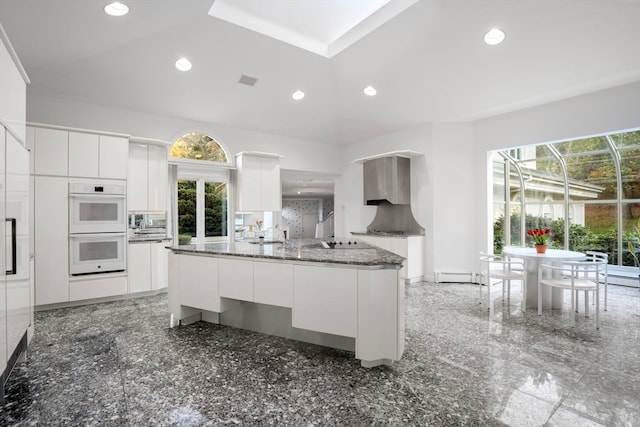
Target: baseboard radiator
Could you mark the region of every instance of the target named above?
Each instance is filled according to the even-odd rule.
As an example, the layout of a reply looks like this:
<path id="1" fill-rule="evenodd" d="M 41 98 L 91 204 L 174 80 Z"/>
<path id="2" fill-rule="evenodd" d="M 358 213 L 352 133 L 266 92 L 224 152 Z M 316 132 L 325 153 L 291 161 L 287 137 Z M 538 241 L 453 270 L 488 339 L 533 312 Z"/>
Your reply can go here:
<path id="1" fill-rule="evenodd" d="M 474 283 L 478 283 L 477 278 L 477 273 L 471 272 L 447 272 L 435 271 L 434 274 L 434 282 L 437 283 Z"/>

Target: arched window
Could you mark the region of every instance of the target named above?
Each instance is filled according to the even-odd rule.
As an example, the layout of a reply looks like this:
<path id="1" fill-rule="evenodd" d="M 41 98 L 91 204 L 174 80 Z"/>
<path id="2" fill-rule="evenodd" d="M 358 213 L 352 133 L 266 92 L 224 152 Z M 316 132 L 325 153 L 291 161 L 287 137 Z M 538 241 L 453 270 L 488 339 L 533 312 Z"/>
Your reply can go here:
<path id="1" fill-rule="evenodd" d="M 177 139 L 172 146 L 170 152 L 170 157 L 175 158 L 209 161 L 227 163 L 228 160 L 224 150 L 218 142 L 213 138 L 205 134 L 198 132 L 190 132 Z"/>
<path id="2" fill-rule="evenodd" d="M 220 143 L 210 136 L 200 132 L 190 132 L 176 139 L 170 150 L 170 163 L 176 165 L 176 171 L 172 178 L 175 190 L 175 203 L 172 209 L 176 216 L 176 224 L 180 243 L 227 241 L 229 234 L 229 209 L 228 204 L 229 164 L 227 155 Z"/>

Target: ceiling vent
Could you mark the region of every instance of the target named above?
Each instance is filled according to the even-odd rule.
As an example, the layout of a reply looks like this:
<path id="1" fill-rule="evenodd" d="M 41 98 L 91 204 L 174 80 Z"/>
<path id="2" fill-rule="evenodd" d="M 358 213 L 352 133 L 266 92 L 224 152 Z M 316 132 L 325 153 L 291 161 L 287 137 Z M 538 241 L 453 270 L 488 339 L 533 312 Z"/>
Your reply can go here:
<path id="1" fill-rule="evenodd" d="M 238 83 L 249 86 L 251 86 L 253 87 L 256 83 L 258 79 L 256 78 L 244 75 L 241 75 L 240 79 L 239 79 Z"/>

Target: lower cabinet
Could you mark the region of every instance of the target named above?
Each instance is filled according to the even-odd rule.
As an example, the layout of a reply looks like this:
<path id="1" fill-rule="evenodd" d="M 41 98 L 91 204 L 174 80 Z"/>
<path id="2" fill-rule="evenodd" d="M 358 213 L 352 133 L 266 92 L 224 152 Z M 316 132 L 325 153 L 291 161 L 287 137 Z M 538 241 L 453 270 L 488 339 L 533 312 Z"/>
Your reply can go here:
<path id="1" fill-rule="evenodd" d="M 253 271 L 254 279 L 253 284 L 254 302 L 264 304 L 290 308 L 293 307 L 293 265 L 281 263 L 259 262 L 253 262 Z"/>
<path id="2" fill-rule="evenodd" d="M 405 264 L 400 271 L 400 277 L 409 281 L 422 280 L 424 275 L 424 270 L 423 265 L 424 261 L 424 236 L 408 236 L 404 237 L 382 236 L 375 236 L 358 234 L 355 237 L 368 243 L 372 244 L 406 258 Z"/>
<path id="3" fill-rule="evenodd" d="M 220 297 L 228 298 L 252 302 L 254 301 L 254 283 L 253 262 L 244 260 L 234 259 L 218 259 L 219 273 L 219 287 Z"/>
<path id="4" fill-rule="evenodd" d="M 69 301 L 75 301 L 93 299 L 125 294 L 127 293 L 127 277 L 124 275 L 109 277 L 94 275 L 77 279 L 75 278 L 69 281 Z"/>
<path id="5" fill-rule="evenodd" d="M 170 311 L 175 314 L 180 311 L 174 308 L 181 305 L 208 311 L 220 312 L 220 299 L 218 283 L 218 259 L 207 257 L 183 255 L 169 254 L 170 283 L 169 292 L 169 299 Z"/>
<path id="6" fill-rule="evenodd" d="M 151 291 L 168 287 L 168 273 L 167 260 L 168 252 L 166 248 L 166 242 L 139 242 L 139 243 L 129 243 L 127 250 L 128 267 L 127 271 L 128 277 L 128 293 Z"/>
<path id="7" fill-rule="evenodd" d="M 302 265 L 294 265 L 294 280 L 295 286 L 292 316 L 292 322 L 294 327 L 349 337 L 357 337 L 357 296 L 358 270 L 341 268 L 318 267 Z"/>

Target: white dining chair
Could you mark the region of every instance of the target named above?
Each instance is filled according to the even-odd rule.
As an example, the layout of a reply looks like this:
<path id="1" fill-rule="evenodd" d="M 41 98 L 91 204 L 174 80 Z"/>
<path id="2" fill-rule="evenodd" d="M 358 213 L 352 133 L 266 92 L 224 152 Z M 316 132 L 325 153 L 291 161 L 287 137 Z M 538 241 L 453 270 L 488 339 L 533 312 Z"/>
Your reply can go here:
<path id="1" fill-rule="evenodd" d="M 526 311 L 526 305 L 524 295 L 526 295 L 526 275 L 524 269 L 524 260 L 512 258 L 506 255 L 490 254 L 480 253 L 481 271 L 480 284 L 480 299 L 482 302 L 482 286 L 487 285 L 487 296 L 488 310 L 491 306 L 491 290 L 492 280 L 498 280 L 502 285 L 503 299 L 506 292 L 507 300 L 510 300 L 511 284 L 511 280 L 521 281 L 522 285 L 522 311 Z"/>
<path id="2" fill-rule="evenodd" d="M 571 312 L 577 312 L 577 295 L 579 291 L 584 291 L 585 305 L 585 317 L 589 317 L 589 300 L 588 296 L 590 291 L 594 292 L 596 319 L 596 328 L 600 329 L 600 313 L 599 278 L 606 265 L 605 261 L 599 260 L 592 260 L 588 261 L 581 261 L 567 262 L 560 266 L 554 266 L 545 264 L 541 264 L 538 269 L 538 315 L 542 315 L 542 286 L 548 286 L 556 288 L 566 289 L 571 291 Z"/>
<path id="3" fill-rule="evenodd" d="M 589 261 L 604 262 L 604 266 L 603 271 L 601 269 L 598 281 L 604 282 L 604 311 L 608 311 L 608 254 L 600 252 L 594 251 L 586 251 L 585 253 L 587 256 L 586 260 Z"/>

